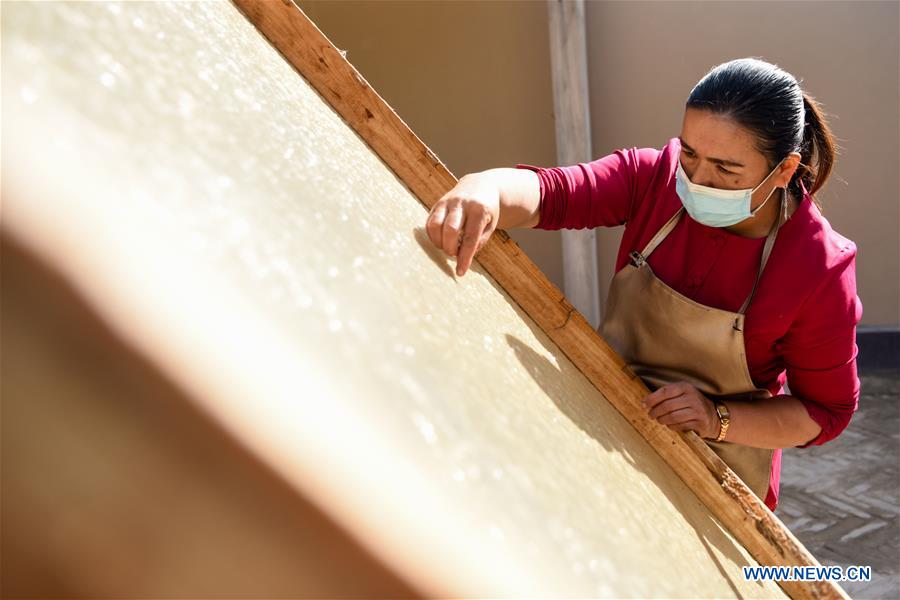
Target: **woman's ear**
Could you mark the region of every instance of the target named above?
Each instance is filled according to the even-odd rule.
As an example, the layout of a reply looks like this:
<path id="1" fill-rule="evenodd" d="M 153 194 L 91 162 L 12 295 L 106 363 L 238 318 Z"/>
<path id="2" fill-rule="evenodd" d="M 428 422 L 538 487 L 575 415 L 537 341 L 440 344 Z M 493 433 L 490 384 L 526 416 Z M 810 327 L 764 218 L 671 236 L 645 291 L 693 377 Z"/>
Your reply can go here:
<path id="1" fill-rule="evenodd" d="M 778 187 L 786 187 L 791 180 L 800 164 L 801 155 L 797 152 L 792 152 L 784 159 L 778 173 L 776 185 Z"/>

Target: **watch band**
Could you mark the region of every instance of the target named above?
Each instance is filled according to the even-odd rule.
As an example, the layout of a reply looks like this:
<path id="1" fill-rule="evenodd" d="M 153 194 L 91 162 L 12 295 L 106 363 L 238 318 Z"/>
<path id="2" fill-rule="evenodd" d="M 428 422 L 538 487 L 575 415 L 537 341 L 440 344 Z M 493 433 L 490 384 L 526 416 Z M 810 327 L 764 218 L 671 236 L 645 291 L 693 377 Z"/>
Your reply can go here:
<path id="1" fill-rule="evenodd" d="M 719 432 L 714 441 L 723 441 L 730 424 L 730 412 L 727 406 L 724 402 L 715 399 L 714 403 L 720 422 L 720 427 Z"/>

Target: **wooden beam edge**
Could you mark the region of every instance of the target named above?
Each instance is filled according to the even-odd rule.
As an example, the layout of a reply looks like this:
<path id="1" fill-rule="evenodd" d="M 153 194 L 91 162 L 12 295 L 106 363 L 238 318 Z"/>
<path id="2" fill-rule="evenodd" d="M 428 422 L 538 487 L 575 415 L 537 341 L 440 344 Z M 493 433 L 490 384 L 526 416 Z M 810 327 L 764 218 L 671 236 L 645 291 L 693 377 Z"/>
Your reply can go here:
<path id="1" fill-rule="evenodd" d="M 819 564 L 800 542 L 711 449 L 695 433 L 679 434 L 649 418 L 638 403 L 650 391 L 506 233 L 498 229 L 478 255 L 478 262 L 559 347 L 572 362 L 623 415 L 695 493 L 701 501 L 761 565 L 800 566 Z M 415 134 L 292 0 L 231 0 L 237 8 L 301 76 L 305 78 L 428 208 L 458 182 L 443 163 Z M 844 591 L 832 581 L 799 582 L 778 581 L 786 593 L 794 598 L 848 598 Z"/>

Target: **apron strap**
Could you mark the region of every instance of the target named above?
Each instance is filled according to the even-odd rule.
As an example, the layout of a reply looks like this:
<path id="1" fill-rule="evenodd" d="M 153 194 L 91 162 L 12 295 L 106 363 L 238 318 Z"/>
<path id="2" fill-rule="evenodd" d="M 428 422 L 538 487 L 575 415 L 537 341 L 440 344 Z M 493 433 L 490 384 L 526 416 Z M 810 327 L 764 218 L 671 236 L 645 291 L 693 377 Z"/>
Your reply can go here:
<path id="1" fill-rule="evenodd" d="M 667 236 L 675 227 L 681 214 L 685 211 L 683 205 L 669 220 L 655 235 L 647 244 L 643 249 L 641 253 L 642 258 L 646 261 L 649 256 L 656 248 Z"/>
<path id="2" fill-rule="evenodd" d="M 781 204 L 776 221 L 771 228 L 764 245 L 760 266 L 752 288 L 748 296 L 739 311 L 739 314 L 744 315 L 756 290 L 757 286 L 770 255 L 778 232 L 785 219 L 788 204 L 786 196 L 787 192 L 787 188 L 783 188 L 783 193 L 781 196 Z"/>

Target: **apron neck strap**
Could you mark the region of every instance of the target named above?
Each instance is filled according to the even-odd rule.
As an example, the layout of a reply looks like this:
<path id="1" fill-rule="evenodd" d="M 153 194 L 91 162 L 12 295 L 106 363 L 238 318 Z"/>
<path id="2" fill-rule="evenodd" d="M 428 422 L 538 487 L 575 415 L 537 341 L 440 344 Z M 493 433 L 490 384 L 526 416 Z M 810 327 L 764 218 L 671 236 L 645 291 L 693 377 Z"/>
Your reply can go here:
<path id="1" fill-rule="evenodd" d="M 643 249 L 641 253 L 644 260 L 648 259 L 651 254 L 675 227 L 681 214 L 685 211 L 683 205 L 669 220 L 654 236 L 646 245 Z"/>
<path id="2" fill-rule="evenodd" d="M 778 232 L 781 226 L 786 219 L 786 213 L 788 204 L 786 196 L 787 192 L 786 188 L 782 188 L 781 203 L 777 218 L 766 239 L 759 268 L 751 291 L 739 311 L 743 316 L 749 306 L 758 284 L 760 278 L 770 256 Z M 683 205 L 651 239 L 642 250 L 641 256 L 645 262 L 652 253 L 675 227 L 681 215 L 685 210 Z"/>
<path id="3" fill-rule="evenodd" d="M 786 219 L 786 213 L 788 205 L 787 194 L 787 189 L 785 187 L 781 196 L 781 204 L 778 213 L 778 217 L 770 230 L 765 242 L 759 269 L 752 288 L 748 296 L 738 313 L 744 315 L 748 308 L 757 287 L 759 281 L 772 251 L 778 231 Z"/>

